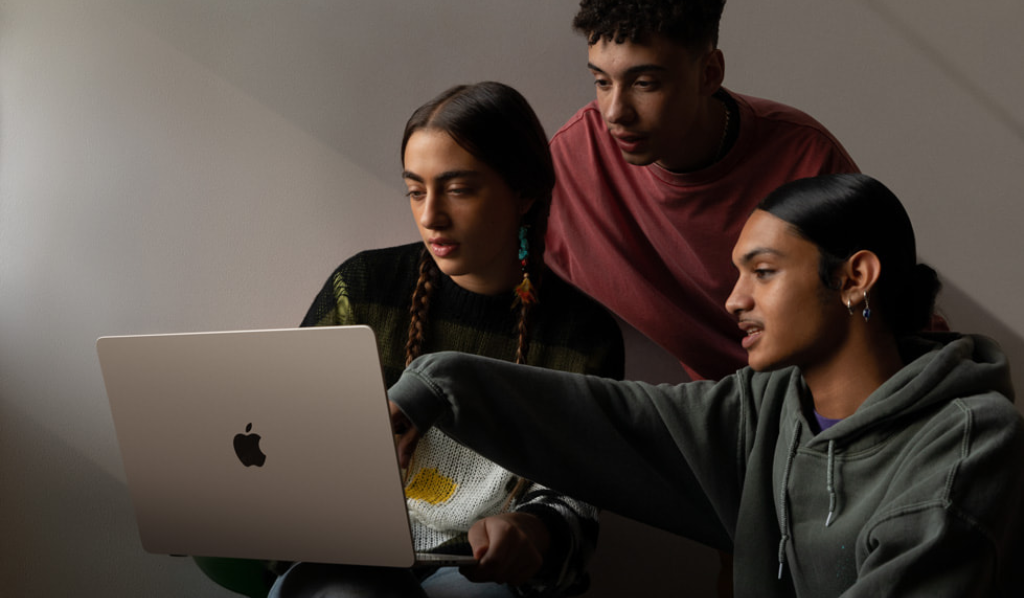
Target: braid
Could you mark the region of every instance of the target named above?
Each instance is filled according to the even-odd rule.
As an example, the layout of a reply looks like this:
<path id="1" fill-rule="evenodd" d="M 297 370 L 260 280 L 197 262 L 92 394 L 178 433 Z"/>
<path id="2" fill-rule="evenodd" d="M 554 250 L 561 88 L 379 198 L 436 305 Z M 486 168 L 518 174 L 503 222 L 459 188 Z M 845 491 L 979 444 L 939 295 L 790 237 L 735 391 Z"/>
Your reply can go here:
<path id="1" fill-rule="evenodd" d="M 525 364 L 529 350 L 529 338 L 528 331 L 530 320 L 530 312 L 533 310 L 531 304 L 524 303 L 519 306 L 519 320 L 517 325 L 518 341 L 515 358 L 515 363 L 520 364 Z"/>
<path id="2" fill-rule="evenodd" d="M 430 299 L 436 286 L 437 270 L 434 262 L 425 247 L 422 251 L 419 272 L 419 277 L 411 299 L 409 333 L 406 348 L 406 366 L 421 354 L 424 340 L 424 334 L 430 303 Z"/>
<path id="3" fill-rule="evenodd" d="M 532 317 L 539 304 L 542 284 L 543 264 L 542 260 L 543 242 L 537 251 L 531 252 L 531 258 L 534 258 L 527 267 L 537 300 L 532 302 L 521 301 L 518 306 L 519 312 L 519 317 L 516 327 L 518 342 L 515 357 L 515 364 L 526 364 L 530 347 L 530 330 L 532 322 Z M 539 260 L 541 267 L 533 267 Z"/>
<path id="4" fill-rule="evenodd" d="M 530 345 L 529 333 L 533 312 L 537 307 L 541 297 L 545 267 L 544 262 L 544 257 L 546 246 L 545 241 L 550 205 L 550 196 L 544 200 L 537 200 L 525 217 L 529 223 L 528 231 L 528 241 L 530 249 L 529 260 L 524 270 L 530 275 L 537 301 L 533 302 L 519 302 L 519 319 L 516 329 L 518 336 L 518 343 L 515 360 L 516 364 L 526 364 Z"/>
<path id="5" fill-rule="evenodd" d="M 529 331 L 534 310 L 538 308 L 543 282 L 546 227 L 551 202 L 537 202 L 531 210 L 533 225 L 529 228 L 530 260 L 527 266 L 538 300 L 534 302 L 519 302 L 519 320 L 516 328 L 518 335 L 518 343 L 515 360 L 516 364 L 526 364 L 530 345 Z M 529 479 L 517 476 L 517 482 L 504 504 L 503 510 L 508 511 L 513 502 L 519 499 L 532 484 Z"/>

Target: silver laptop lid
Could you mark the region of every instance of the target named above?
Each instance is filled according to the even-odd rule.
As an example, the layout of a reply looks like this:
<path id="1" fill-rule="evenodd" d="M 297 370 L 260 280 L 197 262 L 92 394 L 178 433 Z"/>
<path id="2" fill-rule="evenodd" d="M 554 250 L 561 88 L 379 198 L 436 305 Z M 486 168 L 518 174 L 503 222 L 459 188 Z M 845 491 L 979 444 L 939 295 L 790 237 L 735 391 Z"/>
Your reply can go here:
<path id="1" fill-rule="evenodd" d="M 109 337 L 98 338 L 97 349 L 143 546 L 149 552 L 158 553 L 406 567 L 414 563 L 412 541 L 375 338 L 370 327 L 354 326 Z"/>

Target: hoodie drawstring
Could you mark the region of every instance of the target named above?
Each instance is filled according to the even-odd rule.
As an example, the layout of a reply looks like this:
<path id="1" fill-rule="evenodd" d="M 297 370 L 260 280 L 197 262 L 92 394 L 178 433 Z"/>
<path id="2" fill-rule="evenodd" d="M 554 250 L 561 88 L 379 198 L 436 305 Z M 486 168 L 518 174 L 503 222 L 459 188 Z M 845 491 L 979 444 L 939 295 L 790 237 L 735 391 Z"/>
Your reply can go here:
<path id="1" fill-rule="evenodd" d="M 785 562 L 785 548 L 790 537 L 789 528 L 789 514 L 788 485 L 792 466 L 798 447 L 801 428 L 797 425 L 790 445 L 782 480 L 780 495 L 780 503 L 781 511 L 780 526 L 781 536 L 778 555 L 779 565 L 778 579 L 781 580 Z"/>
<path id="2" fill-rule="evenodd" d="M 829 497 L 829 512 L 825 523 L 825 527 L 830 526 L 836 506 L 836 495 L 834 485 L 834 478 L 835 456 L 834 450 L 835 440 L 830 440 L 828 444 L 827 472 L 826 481 L 826 487 Z"/>

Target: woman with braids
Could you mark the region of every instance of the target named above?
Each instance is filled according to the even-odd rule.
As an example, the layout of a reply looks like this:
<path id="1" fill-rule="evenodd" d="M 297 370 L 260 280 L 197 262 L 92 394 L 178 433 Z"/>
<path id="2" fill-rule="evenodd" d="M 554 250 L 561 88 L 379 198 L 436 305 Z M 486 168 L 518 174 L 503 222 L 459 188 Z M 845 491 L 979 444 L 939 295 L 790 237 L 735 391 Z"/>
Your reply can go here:
<path id="1" fill-rule="evenodd" d="M 402 142 L 403 174 L 411 209 L 423 242 L 360 253 L 344 262 L 329 278 L 303 320 L 303 326 L 366 324 L 376 331 L 387 385 L 394 383 L 409 362 L 418 356 L 443 350 L 466 352 L 522 364 L 616 378 L 623 376 L 622 338 L 615 320 L 601 307 L 543 268 L 544 237 L 554 175 L 544 130 L 526 100 L 512 88 L 497 82 L 450 88 L 415 111 L 406 126 Z M 596 542 L 598 522 L 594 508 L 514 475 L 438 432 L 424 436 L 405 471 L 407 501 L 417 550 L 473 553 L 480 564 L 460 570 L 366 572 L 353 568 L 298 563 L 278 580 L 272 596 L 418 595 L 421 591 L 429 597 L 470 596 L 556 595 L 585 582 L 584 566 Z M 405 587 L 415 574 L 416 588 Z"/>
<path id="2" fill-rule="evenodd" d="M 748 366 L 721 380 L 657 386 L 543 370 L 450 353 L 423 356 L 411 364 L 389 392 L 403 459 L 419 431 L 441 429 L 513 471 L 604 508 L 733 553 L 735 597 L 1024 596 L 1024 422 L 1014 406 L 1008 361 L 995 342 L 983 336 L 916 332 L 928 325 L 939 285 L 934 270 L 917 262 L 912 223 L 897 198 L 878 181 L 860 174 L 823 176 L 789 182 L 765 197 L 747 220 L 731 254 L 738 277 L 725 305 L 741 328 Z"/>

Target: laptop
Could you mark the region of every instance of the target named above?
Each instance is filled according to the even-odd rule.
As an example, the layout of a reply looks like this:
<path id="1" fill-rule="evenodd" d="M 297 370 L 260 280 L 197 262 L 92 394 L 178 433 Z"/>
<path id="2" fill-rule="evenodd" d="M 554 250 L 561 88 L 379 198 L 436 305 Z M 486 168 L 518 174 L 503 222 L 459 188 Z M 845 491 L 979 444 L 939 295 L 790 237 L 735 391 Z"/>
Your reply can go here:
<path id="1" fill-rule="evenodd" d="M 96 346 L 143 548 L 151 553 L 397 567 L 471 564 L 472 557 L 415 554 L 375 336 L 367 326 L 284 329 L 100 337 Z"/>

